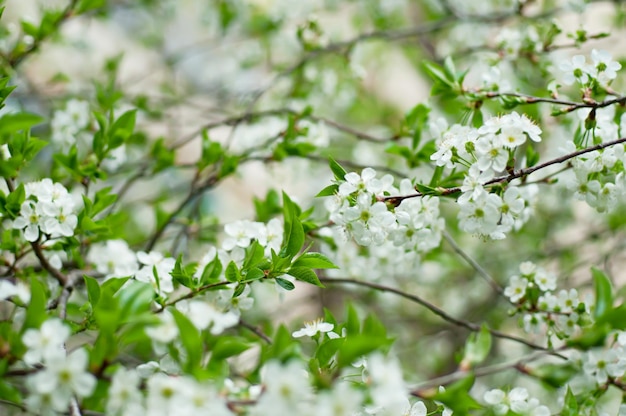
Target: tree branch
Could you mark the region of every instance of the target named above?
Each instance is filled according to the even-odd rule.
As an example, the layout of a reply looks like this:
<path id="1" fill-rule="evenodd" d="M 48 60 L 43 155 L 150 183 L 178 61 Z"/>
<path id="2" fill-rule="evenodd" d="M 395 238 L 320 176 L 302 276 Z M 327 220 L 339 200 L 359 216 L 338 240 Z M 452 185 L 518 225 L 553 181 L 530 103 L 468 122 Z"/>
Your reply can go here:
<path id="1" fill-rule="evenodd" d="M 320 277 L 321 283 L 336 284 L 351 284 L 371 288 L 383 292 L 392 293 L 416 303 L 424 307 L 442 319 L 456 326 L 461 327 L 473 332 L 477 332 L 483 329 L 481 325 L 458 319 L 450 315 L 440 308 L 416 295 L 409 294 L 401 290 L 375 283 L 368 282 L 347 278 L 336 278 Z M 545 351 L 553 355 L 562 356 L 551 349 L 538 345 L 519 337 L 505 333 L 496 330 L 488 329 L 491 335 L 498 338 L 506 339 L 523 344 L 533 349 L 538 350 Z"/>
<path id="2" fill-rule="evenodd" d="M 442 234 L 444 238 L 457 254 L 465 260 L 479 275 L 483 277 L 492 288 L 496 292 L 501 295 L 503 294 L 503 290 L 501 287 L 489 273 L 460 247 L 448 232 L 444 230 Z"/>
<path id="3" fill-rule="evenodd" d="M 525 168 L 509 174 L 494 178 L 482 184 L 486 186 L 498 183 L 508 183 L 516 179 L 524 177 L 549 166 L 562 163 L 581 155 L 609 147 L 626 142 L 626 137 L 612 141 L 603 143 L 582 149 L 531 167 Z M 382 197 L 381 200 L 397 206 L 405 199 L 427 196 L 419 191 L 414 194 L 399 196 L 390 196 Z M 461 187 L 453 187 L 451 188 L 439 188 L 435 196 L 444 196 L 456 193 L 461 192 Z"/>

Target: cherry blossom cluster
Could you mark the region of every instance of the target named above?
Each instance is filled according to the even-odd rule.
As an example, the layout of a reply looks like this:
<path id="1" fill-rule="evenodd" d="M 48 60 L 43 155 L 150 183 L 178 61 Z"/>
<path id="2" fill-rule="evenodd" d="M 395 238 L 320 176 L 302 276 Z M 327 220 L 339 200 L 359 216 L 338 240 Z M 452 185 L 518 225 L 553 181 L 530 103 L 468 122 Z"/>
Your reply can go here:
<path id="1" fill-rule="evenodd" d="M 626 332 L 619 331 L 611 338 L 612 340 L 611 345 L 607 348 L 595 348 L 584 353 L 581 358 L 583 371 L 586 375 L 594 380 L 597 385 L 602 385 L 606 384 L 609 378 L 614 379 L 622 379 L 626 374 Z"/>
<path id="2" fill-rule="evenodd" d="M 619 143 L 606 148 L 586 153 L 571 160 L 572 170 L 566 174 L 563 182 L 569 190 L 573 193 L 575 198 L 583 201 L 600 212 L 615 210 L 624 201 L 626 193 L 626 179 L 623 171 L 626 164 L 626 156 L 623 143 Z M 593 112 L 594 121 L 587 131 L 585 128 L 585 122 L 581 120 L 581 128 L 583 132 L 583 141 L 589 141 L 605 143 L 618 139 L 626 130 L 626 117 L 622 115 L 619 125 L 614 121 L 615 111 L 613 106 Z M 567 141 L 560 151 L 566 154 L 577 150 L 577 145 L 572 141 Z M 587 120 L 592 114 L 587 110 L 578 112 L 580 119 Z"/>
<path id="3" fill-rule="evenodd" d="M 617 77 L 617 73 L 621 68 L 621 64 L 613 60 L 609 52 L 602 50 L 593 49 L 590 57 L 592 62 L 588 62 L 584 55 L 575 55 L 568 61 L 563 62 L 558 66 L 561 73 L 561 80 L 566 85 L 576 84 L 582 87 L 589 87 L 597 83 L 604 85 L 609 85 Z"/>
<path id="4" fill-rule="evenodd" d="M 156 372 L 147 365 L 143 365 L 131 370 L 120 367 L 112 377 L 106 409 L 108 414 L 113 416 L 134 414 L 165 415 L 169 414 L 184 415 L 208 414 L 218 416 L 234 415 L 227 407 L 225 399 L 217 392 L 212 384 L 202 383 L 191 377 L 179 375 L 171 375 L 161 372 Z M 145 383 L 145 390 L 139 387 Z"/>
<path id="5" fill-rule="evenodd" d="M 362 391 L 352 387 L 360 382 L 356 380 L 353 382 L 339 381 L 331 389 L 314 394 L 304 365 L 297 361 L 290 361 L 285 366 L 275 361 L 267 362 L 261 371 L 263 387 L 263 392 L 256 403 L 250 410 L 250 415 L 264 415 L 268 414 L 283 415 L 293 414 L 295 410 L 298 414 L 309 415 L 379 415 L 399 415 L 426 416 L 428 410 L 422 401 L 410 403 L 408 399 L 409 391 L 403 377 L 401 368 L 397 360 L 385 358 L 378 352 L 362 359 L 362 382 L 369 387 L 369 397 L 365 396 Z M 452 414 L 448 410 L 444 415 Z"/>
<path id="6" fill-rule="evenodd" d="M 30 395 L 26 401 L 27 407 L 36 413 L 42 412 L 43 409 L 50 409 L 57 412 L 65 412 L 73 397 L 77 396 L 81 398 L 91 396 L 96 386 L 96 377 L 88 371 L 88 352 L 82 348 L 66 354 L 64 345 L 70 335 L 70 329 L 57 318 L 50 318 L 42 324 L 39 329 L 27 329 L 21 339 L 28 349 L 22 358 L 27 365 L 40 368 L 28 377 L 26 382 Z"/>
<path id="7" fill-rule="evenodd" d="M 33 242 L 38 240 L 42 233 L 50 238 L 69 237 L 73 235 L 78 222 L 76 214 L 77 207 L 73 197 L 61 183 L 54 183 L 51 179 L 47 178 L 37 182 L 26 183 L 25 188 L 26 200 L 22 203 L 19 216 L 13 221 L 12 228 L 23 230 L 24 238 L 28 241 Z"/>
<path id="8" fill-rule="evenodd" d="M 353 237 L 358 244 L 364 246 L 380 246 L 391 240 L 395 246 L 403 248 L 407 251 L 428 252 L 439 245 L 444 222 L 439 213 L 439 197 L 406 198 L 392 212 L 380 198 L 384 195 L 407 195 L 415 192 L 410 180 L 402 179 L 399 189 L 393 185 L 394 179 L 389 173 L 379 179 L 375 170 L 371 168 L 364 168 L 360 175 L 354 172 L 346 173 L 344 180 L 339 185 L 336 195 L 326 200 L 326 207 L 330 213 L 330 220 Z"/>
<path id="9" fill-rule="evenodd" d="M 88 126 L 91 121 L 91 110 L 88 102 L 75 99 L 71 99 L 65 104 L 65 108 L 54 112 L 51 123 L 52 135 L 52 142 L 59 148 L 65 151 L 69 150 L 72 145 L 77 143 L 77 138 Z"/>
<path id="10" fill-rule="evenodd" d="M 415 271 L 419 268 L 421 261 L 420 253 L 413 251 L 408 251 L 403 247 L 394 245 L 393 241 L 388 241 L 381 245 L 371 245 L 365 249 L 352 241 L 343 241 L 340 234 L 341 230 L 321 229 L 319 234 L 333 238 L 336 249 L 324 245 L 322 251 L 339 267 L 335 269 L 330 269 L 325 272 L 329 277 L 350 277 L 375 281 L 383 281 L 393 278 L 399 279 L 407 276 L 407 270 Z"/>
<path id="11" fill-rule="evenodd" d="M 560 338 L 564 338 L 573 335 L 583 322 L 589 319 L 589 315 L 586 306 L 580 299 L 578 291 L 574 289 L 556 291 L 557 287 L 557 280 L 555 275 L 531 262 L 522 262 L 519 268 L 519 274 L 510 277 L 508 286 L 504 289 L 504 295 L 508 297 L 511 302 L 517 306 L 517 310 L 525 313 L 523 319 L 524 328 L 528 332 L 538 332 L 547 329 L 549 335 L 553 334 Z"/>
<path id="12" fill-rule="evenodd" d="M 516 387 L 507 392 L 500 389 L 493 389 L 486 392 L 483 397 L 486 404 L 490 405 L 496 415 L 505 415 L 509 414 L 535 416 L 550 416 L 551 412 L 547 406 L 541 404 L 537 398 L 531 397 L 527 389 L 522 387 Z"/>
<path id="13" fill-rule="evenodd" d="M 444 166 L 451 169 L 467 167 L 468 171 L 461 187 L 462 194 L 457 201 L 460 208 L 458 216 L 460 228 L 469 233 L 485 236 L 494 239 L 503 239 L 510 231 L 519 229 L 528 219 L 532 211 L 531 202 L 537 192 L 536 186 L 518 187 L 511 184 L 504 190 L 493 192 L 484 185 L 499 174 L 514 166 L 518 148 L 529 139 L 534 142 L 541 142 L 541 129 L 526 116 L 513 113 L 490 118 L 480 128 L 476 128 L 455 124 L 443 132 L 437 141 L 437 151 L 431 155 L 431 159 L 439 166 Z"/>
<path id="14" fill-rule="evenodd" d="M 108 240 L 104 242 L 93 244 L 87 256 L 88 260 L 95 266 L 96 270 L 107 278 L 133 276 L 136 280 L 151 284 L 159 295 L 167 296 L 175 290 L 172 274 L 176 260 L 157 251 L 146 252 L 140 251 L 136 253 L 130 249 L 127 243 L 122 240 Z M 199 280 L 204 269 L 209 263 L 218 258 L 223 266 L 227 265 L 231 260 L 240 267 L 245 257 L 245 249 L 249 247 L 252 241 L 257 241 L 265 250 L 265 254 L 269 256 L 272 250 L 278 252 L 282 243 L 283 226 L 280 220 L 275 218 L 270 220 L 267 224 L 260 222 L 255 222 L 244 220 L 226 224 L 224 230 L 226 235 L 220 249 L 213 246 L 209 247 L 198 264 L 194 277 Z"/>

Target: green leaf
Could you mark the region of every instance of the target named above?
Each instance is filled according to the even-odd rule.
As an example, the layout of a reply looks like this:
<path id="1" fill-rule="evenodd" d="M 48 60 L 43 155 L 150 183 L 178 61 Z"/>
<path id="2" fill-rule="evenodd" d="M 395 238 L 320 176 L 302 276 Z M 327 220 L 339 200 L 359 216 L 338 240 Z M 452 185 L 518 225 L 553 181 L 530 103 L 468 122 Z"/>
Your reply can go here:
<path id="1" fill-rule="evenodd" d="M 328 258 L 320 253 L 314 252 L 308 252 L 297 258 L 291 267 L 306 267 L 314 269 L 335 269 L 339 267 L 334 264 Z"/>
<path id="2" fill-rule="evenodd" d="M 371 337 L 380 338 L 386 338 L 387 330 L 386 332 L 386 327 L 375 315 L 371 314 L 366 317 L 363 323 L 362 333 Z"/>
<path id="3" fill-rule="evenodd" d="M 179 338 L 187 354 L 186 360 L 184 368 L 188 373 L 192 373 L 199 368 L 202 357 L 203 346 L 200 332 L 191 322 L 188 318 L 175 308 L 169 308 L 170 313 L 173 315 L 179 330 Z"/>
<path id="4" fill-rule="evenodd" d="M 626 304 L 622 304 L 619 306 L 611 309 L 607 311 L 599 317 L 598 317 L 596 321 L 596 325 L 605 324 L 609 324 L 612 329 L 626 330 Z"/>
<path id="5" fill-rule="evenodd" d="M 348 303 L 346 310 L 346 323 L 345 327 L 346 329 L 347 335 L 353 335 L 361 333 L 361 323 L 359 319 L 357 311 L 351 303 Z"/>
<path id="6" fill-rule="evenodd" d="M 186 268 L 183 268 L 182 263 L 182 254 L 180 254 L 177 259 L 174 267 L 170 274 L 175 282 L 177 282 L 186 287 L 189 288 L 193 287 L 192 277 Z"/>
<path id="7" fill-rule="evenodd" d="M 266 195 L 265 200 L 255 197 L 253 199 L 254 204 L 256 213 L 256 219 L 261 222 L 266 222 L 270 221 L 273 217 L 282 212 L 282 206 L 280 202 L 280 198 L 278 193 L 274 189 L 270 189 Z"/>
<path id="8" fill-rule="evenodd" d="M 226 270 L 225 271 L 225 278 L 230 282 L 237 282 L 241 280 L 241 275 L 239 269 L 236 265 L 234 261 L 231 260 L 227 266 Z"/>
<path id="9" fill-rule="evenodd" d="M 224 151 L 221 144 L 217 142 L 210 140 L 207 130 L 203 130 L 202 135 L 202 154 L 200 159 L 198 163 L 200 169 L 203 169 L 208 166 L 211 166 L 218 162 L 224 155 Z"/>
<path id="10" fill-rule="evenodd" d="M 111 296 L 117 292 L 129 279 L 127 276 L 123 278 L 119 278 L 109 279 L 102 283 L 101 288 L 101 292 L 105 292 L 110 294 Z"/>
<path id="11" fill-rule="evenodd" d="M 433 175 L 429 184 L 429 187 L 424 187 L 425 191 L 425 192 L 419 191 L 422 192 L 420 193 L 427 194 L 426 192 L 436 192 L 435 188 L 434 187 L 438 186 L 441 180 L 444 170 L 444 166 L 437 166 L 434 170 Z"/>
<path id="12" fill-rule="evenodd" d="M 219 177 L 220 179 L 225 177 L 235 172 L 239 164 L 240 157 L 236 156 L 226 155 L 223 158 L 222 165 L 220 168 Z"/>
<path id="13" fill-rule="evenodd" d="M 247 285 L 244 283 L 238 283 L 234 289 L 232 297 L 233 299 L 239 297 L 244 291 Z"/>
<path id="14" fill-rule="evenodd" d="M 204 285 L 217 282 L 218 281 L 223 267 L 216 253 L 214 259 L 205 266 L 202 273 L 200 281 L 200 285 Z"/>
<path id="15" fill-rule="evenodd" d="M 315 356 L 318 360 L 321 366 L 325 366 L 329 365 L 331 361 L 336 354 L 344 343 L 346 339 L 344 338 L 337 338 L 333 339 L 329 339 L 320 344 L 316 351 Z"/>
<path id="16" fill-rule="evenodd" d="M 280 256 L 286 258 L 293 258 L 301 249 L 304 243 L 305 236 L 303 227 L 298 217 L 298 208 L 296 204 L 291 201 L 287 194 L 283 192 L 283 207 L 284 225 L 283 244 L 281 248 Z"/>
<path id="17" fill-rule="evenodd" d="M 211 350 L 211 361 L 222 361 L 230 357 L 238 355 L 247 350 L 252 346 L 245 340 L 241 338 L 231 337 L 220 337 L 215 344 Z"/>
<path id="18" fill-rule="evenodd" d="M 275 279 L 278 285 L 284 289 L 290 291 L 294 289 L 295 287 L 293 283 L 283 278 L 278 277 Z"/>
<path id="19" fill-rule="evenodd" d="M 16 404 L 18 405 L 22 403 L 20 391 L 15 387 L 8 382 L 0 379 L 0 399 L 4 402 L 8 402 L 5 404 Z M 9 407 L 7 406 L 3 406 L 4 408 Z"/>
<path id="20" fill-rule="evenodd" d="M 405 124 L 411 132 L 412 139 L 412 143 L 411 145 L 414 150 L 418 148 L 421 140 L 421 135 L 423 130 L 426 126 L 429 117 L 430 109 L 427 105 L 420 103 L 411 109 L 409 113 L 407 113 L 404 120 Z"/>
<path id="21" fill-rule="evenodd" d="M 480 332 L 471 333 L 466 343 L 462 363 L 463 366 L 472 367 L 484 361 L 488 355 L 491 349 L 492 341 L 491 335 L 486 325 L 482 325 Z"/>
<path id="22" fill-rule="evenodd" d="M 6 211 L 12 214 L 17 217 L 21 209 L 21 205 L 25 200 L 25 189 L 23 183 L 20 183 L 18 187 L 9 194 L 6 199 L 5 207 Z"/>
<path id="23" fill-rule="evenodd" d="M 43 322 L 47 319 L 46 306 L 47 301 L 45 288 L 39 280 L 32 278 L 30 288 L 31 295 L 29 304 L 26 310 L 26 314 L 24 319 L 24 323 L 22 327 L 22 334 L 26 329 L 33 328 L 39 328 Z"/>
<path id="24" fill-rule="evenodd" d="M 592 274 L 595 290 L 595 300 L 596 300 L 594 313 L 594 317 L 597 319 L 613 307 L 613 300 L 611 282 L 604 272 L 595 267 L 592 267 Z"/>
<path id="25" fill-rule="evenodd" d="M 255 240 L 251 245 L 251 246 L 246 249 L 246 255 L 241 269 L 248 269 L 256 266 L 262 262 L 265 258 L 264 253 L 264 247 L 262 246 Z"/>
<path id="26" fill-rule="evenodd" d="M 361 357 L 377 350 L 381 349 L 389 344 L 389 340 L 383 337 L 372 337 L 371 335 L 357 334 L 358 335 L 348 336 L 343 344 L 339 349 L 337 361 L 338 368 L 349 366 Z"/>
<path id="27" fill-rule="evenodd" d="M 289 236 L 288 242 L 285 248 L 285 253 L 287 257 L 291 258 L 299 253 L 302 248 L 304 244 L 305 237 L 304 230 L 302 224 L 296 216 L 293 221 L 291 229 L 291 233 Z"/>
<path id="28" fill-rule="evenodd" d="M 158 138 L 154 143 L 150 152 L 151 156 L 155 163 L 155 165 L 153 168 L 153 173 L 156 173 L 166 169 L 174 165 L 175 159 L 175 152 L 172 152 L 165 144 L 165 138 Z"/>
<path id="29" fill-rule="evenodd" d="M 94 216 L 102 211 L 108 207 L 112 204 L 117 200 L 117 195 L 111 193 L 112 187 L 106 187 L 96 192 L 92 209 L 91 208 L 90 216 Z"/>
<path id="30" fill-rule="evenodd" d="M 97 280 L 89 276 L 85 275 L 83 276 L 87 288 L 88 298 L 92 306 L 97 305 L 100 297 L 100 286 L 97 281 Z"/>
<path id="31" fill-rule="evenodd" d="M 298 280 L 320 287 L 325 287 L 321 282 L 313 270 L 307 267 L 293 267 L 289 269 L 288 274 L 294 277 Z"/>
<path id="32" fill-rule="evenodd" d="M 560 416 L 579 416 L 579 407 L 576 398 L 568 385 L 567 390 L 566 395 L 565 395 L 563 408 L 561 410 Z"/>
<path id="33" fill-rule="evenodd" d="M 445 391 L 434 394 L 433 400 L 439 401 L 458 414 L 466 415 L 469 414 L 471 409 L 480 409 L 481 407 L 475 399 L 469 395 L 469 391 L 474 383 L 475 376 L 472 373 L 465 378 L 454 383 L 446 387 Z"/>
<path id="34" fill-rule="evenodd" d="M 332 196 L 336 194 L 339 188 L 339 184 L 332 184 L 328 186 L 327 186 L 319 192 L 317 193 L 315 197 L 323 197 Z"/>
<path id="35" fill-rule="evenodd" d="M 529 373 L 531 376 L 536 377 L 544 383 L 544 384 L 553 388 L 560 388 L 566 385 L 568 381 L 579 373 L 580 369 L 571 363 L 559 364 L 545 363 L 530 370 Z"/>
<path id="36" fill-rule="evenodd" d="M 131 321 L 137 316 L 149 311 L 155 298 L 154 289 L 151 284 L 134 280 L 125 285 L 123 290 L 117 292 L 115 297 L 119 300 L 120 316 L 124 323 Z M 124 280 L 122 279 L 114 279 L 117 280 Z"/>
<path id="37" fill-rule="evenodd" d="M 329 157 L 329 165 L 334 175 L 334 176 L 337 181 L 343 181 L 345 180 L 345 176 L 347 173 L 343 167 L 337 163 L 334 159 Z"/>
<path id="38" fill-rule="evenodd" d="M 437 95 L 441 94 L 446 95 L 455 95 L 460 88 L 457 84 L 455 78 L 456 77 L 449 73 L 449 69 L 443 68 L 437 64 L 429 61 L 423 61 L 423 67 L 428 76 L 433 79 L 434 83 L 431 91 L 431 95 Z"/>
<path id="39" fill-rule="evenodd" d="M 137 110 L 135 108 L 134 110 L 130 110 L 121 115 L 113 124 L 110 129 L 109 150 L 114 149 L 120 146 L 133 134 L 135 127 Z"/>
<path id="40" fill-rule="evenodd" d="M 265 272 L 262 270 L 258 268 L 253 268 L 248 270 L 243 281 L 248 282 L 249 282 L 260 279 L 265 277 Z"/>
<path id="41" fill-rule="evenodd" d="M 269 359 L 273 358 L 285 361 L 291 358 L 300 357 L 301 353 L 299 347 L 299 343 L 291 336 L 291 332 L 283 325 L 280 325 L 277 330 L 273 338 L 273 343 L 264 350 L 263 357 L 263 363 Z"/>
<path id="42" fill-rule="evenodd" d="M 38 115 L 26 113 L 9 113 L 11 114 L 6 114 L 0 117 L 0 136 L 9 133 L 14 133 L 21 130 L 28 130 L 33 126 L 39 124 L 43 122 L 44 118 Z"/>
<path id="43" fill-rule="evenodd" d="M 575 338 L 567 340 L 566 345 L 570 347 L 578 348 L 583 350 L 587 350 L 594 347 L 598 347 L 604 345 L 607 336 L 611 330 L 611 326 L 607 323 L 600 324 L 598 321 L 594 326 L 583 329 L 582 334 Z"/>
<path id="44" fill-rule="evenodd" d="M 75 10 L 76 10 L 76 14 L 82 14 L 89 11 L 99 8 L 104 7 L 106 4 L 106 0 L 79 0 Z"/>
<path id="45" fill-rule="evenodd" d="M 529 167 L 535 166 L 539 161 L 540 156 L 538 152 L 536 151 L 532 145 L 528 145 L 526 148 L 526 166 Z"/>
<path id="46" fill-rule="evenodd" d="M 448 79 L 456 80 L 457 78 L 457 73 L 453 60 L 451 56 L 447 56 L 444 61 L 444 71 L 446 74 Z"/>
<path id="47" fill-rule="evenodd" d="M 416 184 L 415 187 L 417 191 L 424 195 L 439 195 L 440 192 L 435 188 L 433 187 L 420 184 Z"/>

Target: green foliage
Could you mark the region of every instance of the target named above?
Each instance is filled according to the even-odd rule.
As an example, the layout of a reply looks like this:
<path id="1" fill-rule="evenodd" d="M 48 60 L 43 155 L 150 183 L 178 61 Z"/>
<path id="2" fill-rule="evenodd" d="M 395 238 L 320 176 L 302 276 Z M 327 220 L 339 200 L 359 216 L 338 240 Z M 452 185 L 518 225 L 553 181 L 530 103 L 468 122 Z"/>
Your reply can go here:
<path id="1" fill-rule="evenodd" d="M 462 367 L 472 367 L 483 362 L 488 356 L 491 350 L 492 344 L 492 338 L 488 328 L 484 324 L 479 332 L 471 333 L 466 342 L 462 362 Z"/>

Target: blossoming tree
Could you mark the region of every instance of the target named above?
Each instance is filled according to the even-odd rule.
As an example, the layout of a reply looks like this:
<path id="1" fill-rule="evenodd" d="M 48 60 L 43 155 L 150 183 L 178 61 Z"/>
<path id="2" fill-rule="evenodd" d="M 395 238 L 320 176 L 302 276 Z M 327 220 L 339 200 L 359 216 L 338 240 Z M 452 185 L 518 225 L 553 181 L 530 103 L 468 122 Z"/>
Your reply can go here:
<path id="1" fill-rule="evenodd" d="M 5 0 L 0 25 L 0 404 L 1 414 L 76 415 L 626 415 L 626 311 L 624 277 L 626 97 L 620 52 L 626 8 L 620 1 L 426 0 L 197 1 Z"/>

